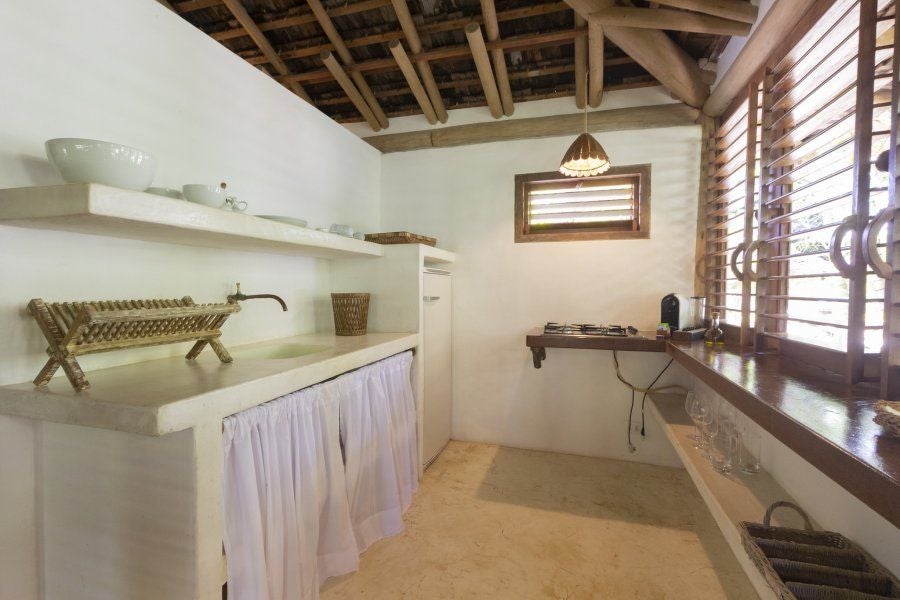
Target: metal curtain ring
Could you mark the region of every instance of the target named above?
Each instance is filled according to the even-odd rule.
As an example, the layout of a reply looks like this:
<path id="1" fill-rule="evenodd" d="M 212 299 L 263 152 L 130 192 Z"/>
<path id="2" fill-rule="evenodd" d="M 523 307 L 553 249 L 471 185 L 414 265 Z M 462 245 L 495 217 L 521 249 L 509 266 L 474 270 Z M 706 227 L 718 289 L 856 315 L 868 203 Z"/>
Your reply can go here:
<path id="1" fill-rule="evenodd" d="M 740 242 L 735 248 L 731 255 L 730 260 L 730 267 L 732 271 L 738 281 L 744 281 L 744 274 L 738 270 L 737 263 L 737 258 L 740 253 L 744 252 L 745 248 L 745 242 Z M 746 269 L 746 262 L 745 264 L 745 271 Z"/>
<path id="2" fill-rule="evenodd" d="M 744 255 L 744 272 L 751 281 L 756 282 L 760 279 L 759 270 L 759 264 L 763 257 L 761 252 L 769 247 L 764 240 L 754 240 L 748 245 Z M 758 251 L 759 253 L 757 259 L 757 268 L 755 271 L 752 267 L 752 254 Z"/>
<path id="3" fill-rule="evenodd" d="M 834 231 L 830 242 L 829 251 L 829 256 L 833 264 L 841 276 L 850 279 L 853 275 L 853 268 L 845 259 L 841 250 L 844 237 L 849 233 L 853 233 L 858 232 L 859 228 L 858 224 L 859 220 L 857 215 L 850 215 L 844 219 L 842 223 L 838 225 Z"/>
<path id="4" fill-rule="evenodd" d="M 877 240 L 881 230 L 885 226 L 894 218 L 897 208 L 891 207 L 887 207 L 876 214 L 875 218 L 863 229 L 862 236 L 862 242 L 865 260 L 878 276 L 884 279 L 892 279 L 893 271 L 891 264 L 883 259 L 878 252 L 877 244 Z"/>

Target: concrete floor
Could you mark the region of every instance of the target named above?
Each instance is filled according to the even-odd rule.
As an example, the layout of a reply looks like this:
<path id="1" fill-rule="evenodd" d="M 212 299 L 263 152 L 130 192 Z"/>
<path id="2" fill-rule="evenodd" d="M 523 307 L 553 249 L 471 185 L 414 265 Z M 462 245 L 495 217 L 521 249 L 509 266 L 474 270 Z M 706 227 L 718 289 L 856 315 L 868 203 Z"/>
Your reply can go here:
<path id="1" fill-rule="evenodd" d="M 406 518 L 405 533 L 377 543 L 362 556 L 359 572 L 326 582 L 320 597 L 324 600 L 361 599 L 401 600 L 478 599 L 557 599 L 580 600 L 619 599 L 754 599 L 758 598 L 684 470 L 610 460 L 512 449 L 490 445 L 452 442 L 426 474 Z"/>

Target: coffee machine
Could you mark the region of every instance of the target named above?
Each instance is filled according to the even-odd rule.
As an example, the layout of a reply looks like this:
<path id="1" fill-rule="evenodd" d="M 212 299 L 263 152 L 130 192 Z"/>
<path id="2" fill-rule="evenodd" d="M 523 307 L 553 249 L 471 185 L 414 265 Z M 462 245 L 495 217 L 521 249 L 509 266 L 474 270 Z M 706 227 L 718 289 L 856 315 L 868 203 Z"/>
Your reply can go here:
<path id="1" fill-rule="evenodd" d="M 670 293 L 663 297 L 661 303 L 660 322 L 668 324 L 671 331 L 694 329 L 702 325 L 703 316 L 701 308 L 703 297 L 689 297 L 676 293 Z"/>

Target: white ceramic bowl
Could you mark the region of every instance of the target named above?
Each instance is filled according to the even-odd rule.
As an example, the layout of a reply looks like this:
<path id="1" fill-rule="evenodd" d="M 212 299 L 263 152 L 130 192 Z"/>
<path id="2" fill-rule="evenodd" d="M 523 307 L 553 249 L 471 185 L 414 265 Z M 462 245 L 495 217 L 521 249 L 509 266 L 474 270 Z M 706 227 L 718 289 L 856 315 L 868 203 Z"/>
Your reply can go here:
<path id="1" fill-rule="evenodd" d="M 185 199 L 191 202 L 197 203 L 216 208 L 222 208 L 225 204 L 227 195 L 225 189 L 218 185 L 194 184 L 190 184 L 182 186 L 182 191 Z"/>
<path id="2" fill-rule="evenodd" d="M 156 170 L 156 159 L 150 154 L 144 151 L 119 144 L 96 140 L 76 138 L 58 138 L 45 141 L 45 148 L 48 159 L 59 171 L 65 181 L 72 183 L 96 183 L 140 191 L 146 190 L 152 181 Z"/>

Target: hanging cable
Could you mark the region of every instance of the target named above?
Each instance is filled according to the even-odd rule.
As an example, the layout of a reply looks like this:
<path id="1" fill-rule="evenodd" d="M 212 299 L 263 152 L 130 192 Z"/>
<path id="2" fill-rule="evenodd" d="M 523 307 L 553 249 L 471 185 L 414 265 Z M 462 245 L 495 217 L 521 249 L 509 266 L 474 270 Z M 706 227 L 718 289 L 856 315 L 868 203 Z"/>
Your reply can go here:
<path id="1" fill-rule="evenodd" d="M 655 388 L 653 387 L 675 360 L 672 358 L 653 380 L 647 388 L 641 388 L 632 384 L 623 377 L 618 360 L 617 351 L 614 350 L 613 353 L 616 375 L 619 380 L 631 390 L 631 402 L 629 412 L 627 428 L 627 442 L 630 453 L 634 453 L 637 449 L 632 443 L 631 438 L 632 418 L 636 392 L 643 393 L 641 405 L 641 435 L 645 436 L 644 406 L 647 396 L 651 393 L 666 390 L 680 390 L 686 393 L 688 390 L 682 386 L 677 384 L 666 385 Z"/>

